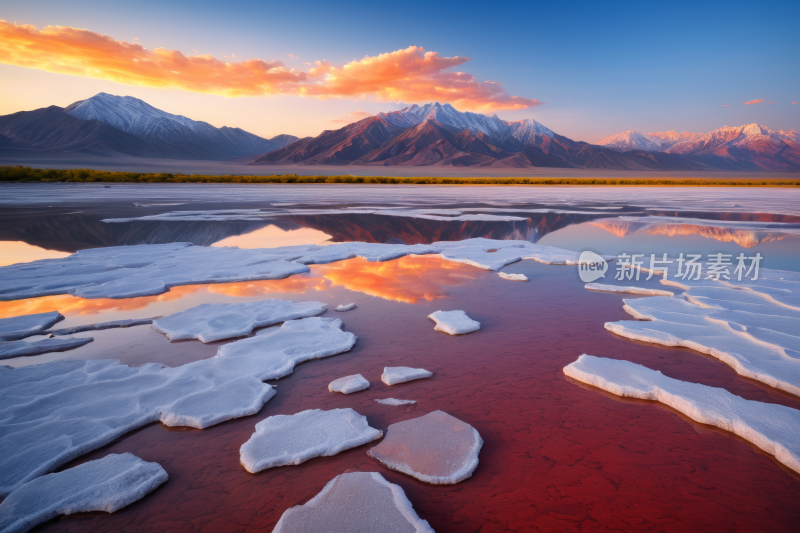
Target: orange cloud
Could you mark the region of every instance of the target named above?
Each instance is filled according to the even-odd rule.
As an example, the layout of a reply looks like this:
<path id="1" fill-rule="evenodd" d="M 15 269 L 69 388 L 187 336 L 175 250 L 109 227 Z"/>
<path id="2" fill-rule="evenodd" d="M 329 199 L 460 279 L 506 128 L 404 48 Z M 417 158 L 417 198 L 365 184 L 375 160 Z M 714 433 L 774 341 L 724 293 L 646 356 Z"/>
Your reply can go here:
<path id="1" fill-rule="evenodd" d="M 340 124 L 349 124 L 364 119 L 373 115 L 370 113 L 358 110 L 359 111 L 345 113 L 345 114 L 334 118 L 330 120 L 330 122 Z"/>
<path id="2" fill-rule="evenodd" d="M 222 61 L 208 54 L 187 56 L 178 51 L 161 48 L 150 50 L 137 43 L 118 41 L 107 35 L 65 26 L 48 26 L 41 30 L 31 25 L 21 25 L 0 20 L 0 63 L 115 82 L 128 85 L 175 89 L 231 97 L 277 95 L 296 95 L 320 98 L 372 98 L 383 101 L 423 102 L 432 100 L 445 101 L 462 108 L 475 110 L 522 109 L 541 104 L 538 100 L 510 95 L 496 83 L 478 82 L 474 76 L 463 72 L 445 72 L 469 61 L 467 57 L 442 57 L 438 53 L 414 46 L 405 49 L 352 61 L 340 67 L 319 60 L 306 72 L 287 67 L 282 61 L 253 59 L 235 62 Z"/>
<path id="3" fill-rule="evenodd" d="M 722 107 L 727 107 L 730 105 L 726 104 L 723 104 Z"/>
<path id="4" fill-rule="evenodd" d="M 752 105 L 764 102 L 764 99 L 759 99 L 750 101 L 747 102 L 743 102 L 744 105 Z"/>
<path id="5" fill-rule="evenodd" d="M 796 105 L 799 103 L 797 102 L 792 102 L 790 103 Z"/>

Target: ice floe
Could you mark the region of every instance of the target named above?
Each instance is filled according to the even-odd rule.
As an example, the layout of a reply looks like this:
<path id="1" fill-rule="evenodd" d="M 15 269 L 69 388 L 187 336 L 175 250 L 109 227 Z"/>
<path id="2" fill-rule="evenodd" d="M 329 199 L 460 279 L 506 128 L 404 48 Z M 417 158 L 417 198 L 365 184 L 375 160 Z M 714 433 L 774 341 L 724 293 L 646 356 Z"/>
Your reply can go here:
<path id="1" fill-rule="evenodd" d="M 67 515 L 80 512 L 101 511 L 112 513 L 140 499 L 168 480 L 168 474 L 159 464 L 145 461 L 129 453 L 108 455 L 101 459 L 90 461 L 58 473 L 49 474 L 30 481 L 11 493 L 0 505 L 0 531 L 7 533 L 23 533 L 59 515 Z"/>
<path id="2" fill-rule="evenodd" d="M 447 333 L 451 335 L 458 335 L 470 333 L 480 329 L 480 323 L 469 318 L 463 310 L 455 310 L 453 311 L 437 311 L 427 316 L 436 322 L 435 330 Z"/>
<path id="3" fill-rule="evenodd" d="M 389 405 L 395 406 L 404 405 L 416 404 L 416 401 L 412 400 L 404 400 L 392 398 L 388 398 L 384 399 L 376 399 L 375 401 L 380 404 Z"/>
<path id="4" fill-rule="evenodd" d="M 340 312 L 344 312 L 352 310 L 356 308 L 356 304 L 354 303 L 350 303 L 348 304 L 344 304 L 340 305 L 335 308 L 335 311 Z"/>
<path id="5" fill-rule="evenodd" d="M 340 378 L 333 381 L 329 384 L 328 388 L 330 392 L 339 392 L 345 394 L 349 394 L 363 390 L 369 387 L 370 383 L 360 374 L 356 374 Z"/>
<path id="6" fill-rule="evenodd" d="M 24 356 L 32 356 L 50 352 L 70 350 L 87 344 L 95 340 L 91 337 L 77 337 L 75 338 L 49 338 L 33 340 L 21 340 L 0 342 L 0 360 Z"/>
<path id="7" fill-rule="evenodd" d="M 511 273 L 499 272 L 498 275 L 500 277 L 507 280 L 518 281 L 528 281 L 528 277 L 523 274 L 515 274 Z"/>
<path id="8" fill-rule="evenodd" d="M 800 472 L 800 411 L 781 405 L 748 400 L 734 395 L 723 389 L 674 379 L 640 365 L 626 361 L 597 357 L 584 354 L 564 369 L 565 375 L 620 396 L 657 401 L 670 406 L 698 422 L 718 427 L 741 437 L 773 456 L 779 461 L 795 471 Z"/>
<path id="9" fill-rule="evenodd" d="M 325 411 L 317 409 L 308 410 L 292 415 L 277 415 L 269 417 L 256 424 L 254 434 L 240 447 L 240 462 L 250 473 L 256 473 L 269 468 L 287 465 L 298 465 L 314 457 L 335 455 L 345 450 L 365 444 L 381 437 L 383 432 L 369 426 L 366 418 L 349 408 Z"/>
<path id="10" fill-rule="evenodd" d="M 220 347 L 214 357 L 171 368 L 152 363 L 133 368 L 112 360 L 87 360 L 65 359 L 20 368 L 0 367 L 0 451 L 0 495 L 13 490 L 29 480 L 49 472 L 72 459 L 108 443 L 128 432 L 149 423 L 159 421 L 168 426 L 208 427 L 233 418 L 255 414 L 275 393 L 274 388 L 262 381 L 283 377 L 293 372 L 294 366 L 308 360 L 330 356 L 349 350 L 357 342 L 354 334 L 342 331 L 341 320 L 316 317 L 289 321 L 260 335 L 233 342 Z"/>
<path id="11" fill-rule="evenodd" d="M 478 456 L 483 442 L 478 432 L 470 425 L 442 411 L 435 411 L 423 416 L 390 425 L 383 441 L 368 451 L 368 455 L 391 469 L 399 471 L 431 484 L 454 484 L 470 477 L 478 465 Z"/>
<path id="12" fill-rule="evenodd" d="M 386 385 L 393 385 L 414 380 L 432 377 L 433 373 L 424 369 L 413 368 L 409 367 L 385 367 L 381 379 Z"/>
<path id="13" fill-rule="evenodd" d="M 46 331 L 43 333 L 57 336 L 70 335 L 81 332 L 102 330 L 118 328 L 126 328 L 135 326 L 151 324 L 153 321 L 162 317 L 158 317 L 139 319 L 129 319 L 82 325 Z"/>
<path id="14" fill-rule="evenodd" d="M 51 327 L 56 323 L 65 317 L 58 312 L 54 311 L 52 312 L 32 314 L 0 319 L 0 340 L 11 341 L 22 339 L 29 336 L 36 335 Z"/>
<path id="15" fill-rule="evenodd" d="M 378 472 L 352 472 L 341 474 L 326 484 L 322 491 L 304 505 L 293 507 L 285 511 L 272 533 L 352 532 L 434 533 L 428 522 L 419 517 L 400 486 L 387 482 Z"/>
<path id="16" fill-rule="evenodd" d="M 588 283 L 584 285 L 587 290 L 607 292 L 613 292 L 635 294 L 651 296 L 667 296 L 671 297 L 675 294 L 670 291 L 631 286 L 627 286 L 593 283 Z"/>
<path id="17" fill-rule="evenodd" d="M 223 339 L 247 335 L 255 329 L 294 319 L 315 316 L 326 311 L 328 305 L 317 301 L 297 302 L 275 299 L 238 303 L 207 303 L 155 320 L 152 325 L 153 329 L 166 335 L 171 341 L 193 339 L 199 339 L 203 344 Z"/>
<path id="18" fill-rule="evenodd" d="M 796 395 L 800 395 L 800 288 L 800 282 L 790 279 L 780 281 L 778 271 L 764 273 L 770 277 L 754 281 L 719 282 L 712 280 L 689 281 L 668 279 L 661 282 L 685 289 L 682 298 L 656 297 L 623 300 L 625 310 L 638 320 L 605 323 L 605 328 L 618 335 L 631 339 L 670 346 L 682 346 L 716 357 L 733 368 L 738 374 L 754 379 Z M 792 273 L 782 273 L 781 277 L 793 278 Z"/>

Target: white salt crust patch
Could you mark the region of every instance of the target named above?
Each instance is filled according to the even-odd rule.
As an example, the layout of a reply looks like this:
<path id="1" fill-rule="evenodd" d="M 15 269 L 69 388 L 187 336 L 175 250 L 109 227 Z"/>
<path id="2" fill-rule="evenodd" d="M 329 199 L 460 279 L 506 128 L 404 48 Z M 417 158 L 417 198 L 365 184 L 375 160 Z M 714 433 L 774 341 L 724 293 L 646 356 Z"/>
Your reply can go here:
<path id="1" fill-rule="evenodd" d="M 385 367 L 381 379 L 386 385 L 393 385 L 419 379 L 432 377 L 433 373 L 424 369 L 420 369 L 408 367 Z"/>
<path id="2" fill-rule="evenodd" d="M 262 382 L 292 374 L 295 364 L 348 351 L 357 340 L 352 333 L 341 331 L 341 320 L 316 317 L 289 321 L 260 335 L 233 342 L 220 347 L 216 356 L 174 368 L 151 363 L 133 368 L 112 360 L 86 360 L 66 359 L 14 369 L 0 366 L 0 448 L 0 494 L 6 494 L 30 480 L 47 473 L 70 460 L 102 446 L 138 427 L 158 421 L 168 426 L 208 427 L 233 418 L 255 414 L 275 393 L 274 387 Z"/>
<path id="3" fill-rule="evenodd" d="M 622 337 L 669 346 L 682 346 L 710 355 L 729 365 L 739 374 L 757 380 L 795 395 L 800 395 L 800 281 L 792 279 L 771 279 L 779 275 L 793 278 L 792 273 L 773 271 L 764 273 L 766 278 L 755 281 L 718 282 L 711 280 L 685 281 L 666 280 L 661 283 L 684 289 L 683 298 L 658 297 L 623 300 L 625 310 L 639 321 L 606 322 L 605 328 Z"/>
<path id="4" fill-rule="evenodd" d="M 139 319 L 129 319 L 82 325 L 46 331 L 43 333 L 58 336 L 71 335 L 77 333 L 89 331 L 95 331 L 118 328 L 126 328 L 141 325 L 146 325 L 150 324 L 155 320 L 162 317 L 158 317 Z"/>
<path id="5" fill-rule="evenodd" d="M 329 384 L 328 388 L 330 392 L 339 392 L 345 394 L 349 394 L 369 388 L 370 384 L 361 374 L 357 374 L 340 378 L 333 381 Z"/>
<path id="6" fill-rule="evenodd" d="M 385 399 L 376 399 L 375 401 L 381 404 L 395 406 L 405 405 L 416 404 L 416 401 L 412 400 L 404 400 L 392 398 L 387 398 Z"/>
<path id="7" fill-rule="evenodd" d="M 7 533 L 23 533 L 59 515 L 67 515 L 80 512 L 101 511 L 112 513 L 140 499 L 168 480 L 168 475 L 160 465 L 142 460 L 129 453 L 108 455 L 101 459 L 90 461 L 58 473 L 49 474 L 30 481 L 12 492 L 0 505 L 0 531 Z"/>
<path id="8" fill-rule="evenodd" d="M 368 451 L 368 455 L 389 468 L 406 474 L 429 484 L 454 484 L 470 477 L 478 465 L 478 456 L 483 442 L 478 432 L 470 425 L 442 411 L 435 411 L 423 416 L 390 425 L 383 441 Z"/>
<path id="9" fill-rule="evenodd" d="M 499 272 L 498 275 L 499 277 L 507 280 L 518 281 L 528 281 L 529 278 L 523 274 L 515 274 L 511 273 Z"/>
<path id="10" fill-rule="evenodd" d="M 11 317 L 0 319 L 0 341 L 12 341 L 22 339 L 26 337 L 39 334 L 59 321 L 64 319 L 63 315 L 56 311 L 41 313 Z"/>
<path id="11" fill-rule="evenodd" d="M 68 337 L 66 338 L 50 338 L 28 341 L 24 340 L 0 342 L 0 360 L 24 356 L 30 356 L 57 351 L 63 351 L 80 347 L 93 341 L 93 337 L 82 337 L 72 338 Z"/>
<path id="12" fill-rule="evenodd" d="M 335 308 L 335 311 L 342 312 L 344 312 L 352 310 L 356 308 L 356 304 L 355 303 L 351 303 L 349 304 L 344 304 L 340 305 Z"/>
<path id="13" fill-rule="evenodd" d="M 381 532 L 404 533 L 434 533 L 427 521 L 420 519 L 401 487 L 386 481 L 378 472 L 353 472 L 341 474 L 325 485 L 321 492 L 302 506 L 296 506 L 286 510 L 274 528 L 273 533 L 350 532 L 376 533 Z"/>
<path id="14" fill-rule="evenodd" d="M 350 408 L 325 411 L 316 409 L 303 411 L 294 415 L 278 415 L 269 417 L 255 425 L 255 433 L 240 447 L 240 462 L 249 472 L 254 473 L 273 467 L 288 465 L 298 465 L 314 457 L 335 455 L 344 450 L 359 446 L 382 437 L 383 432 L 369 426 L 366 417 L 359 414 Z"/>
<path id="15" fill-rule="evenodd" d="M 455 310 L 453 311 L 437 311 L 427 316 L 436 322 L 435 330 L 447 333 L 451 335 L 457 335 L 470 333 L 480 329 L 480 323 L 469 318 L 463 310 Z"/>
<path id="16" fill-rule="evenodd" d="M 204 343 L 246 335 L 255 329 L 294 319 L 303 318 L 319 315 L 327 310 L 327 304 L 315 301 L 299 302 L 275 299 L 236 303 L 207 303 L 155 320 L 152 325 L 153 329 L 167 336 L 170 341 L 196 339 Z"/>
<path id="17" fill-rule="evenodd" d="M 579 253 L 553 247 L 537 245 L 526 241 L 478 239 L 460 241 L 446 241 L 425 245 L 411 245 L 351 242 L 326 245 L 304 245 L 262 249 L 241 249 L 233 247 L 206 247 L 180 243 L 111 247 L 82 250 L 68 257 L 0 267 L 0 300 L 11 300 L 51 295 L 68 294 L 85 298 L 126 298 L 162 294 L 174 286 L 207 283 L 222 283 L 285 278 L 293 274 L 309 272 L 308 264 L 323 264 L 359 257 L 372 261 L 386 261 L 409 255 L 439 254 L 443 259 L 469 264 L 487 270 L 496 270 L 525 258 L 548 264 L 578 264 Z"/>
<path id="18" fill-rule="evenodd" d="M 609 292 L 627 293 L 651 296 L 674 296 L 673 292 L 669 291 L 631 286 L 625 286 L 605 284 L 595 283 L 588 283 L 584 285 L 587 290 Z"/>
<path id="19" fill-rule="evenodd" d="M 575 379 L 620 396 L 658 401 L 679 411 L 698 422 L 715 426 L 735 434 L 750 442 L 793 470 L 800 472 L 800 411 L 780 405 L 747 400 L 734 395 L 723 389 L 682 381 L 667 377 L 660 372 L 626 361 L 596 357 L 585 354 L 563 369 L 565 374 Z"/>

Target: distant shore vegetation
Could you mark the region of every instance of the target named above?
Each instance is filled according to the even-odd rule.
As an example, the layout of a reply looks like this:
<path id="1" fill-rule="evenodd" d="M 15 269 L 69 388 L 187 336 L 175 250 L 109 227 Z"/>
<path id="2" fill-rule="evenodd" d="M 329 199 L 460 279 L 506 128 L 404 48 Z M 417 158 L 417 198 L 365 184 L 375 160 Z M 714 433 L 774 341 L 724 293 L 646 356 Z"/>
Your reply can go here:
<path id="1" fill-rule="evenodd" d="M 40 182 L 93 183 L 224 183 L 247 184 L 377 184 L 440 185 L 538 185 L 613 186 L 710 186 L 765 187 L 800 187 L 800 179 L 752 179 L 656 178 L 599 178 L 495 177 L 402 177 L 341 175 L 337 176 L 261 175 L 217 175 L 123 172 L 82 169 L 41 169 L 19 166 L 0 166 L 0 182 L 32 183 Z"/>

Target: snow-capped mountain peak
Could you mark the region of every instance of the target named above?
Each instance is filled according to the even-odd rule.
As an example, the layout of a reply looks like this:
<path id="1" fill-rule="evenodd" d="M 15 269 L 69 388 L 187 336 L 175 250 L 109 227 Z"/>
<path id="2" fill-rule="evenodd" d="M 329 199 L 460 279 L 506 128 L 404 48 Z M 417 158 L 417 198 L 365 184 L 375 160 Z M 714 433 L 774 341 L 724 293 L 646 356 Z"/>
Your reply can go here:
<path id="1" fill-rule="evenodd" d="M 647 134 L 633 130 L 629 130 L 622 133 L 605 138 L 597 144 L 621 152 L 633 150 L 660 151 L 662 144 L 660 140 Z"/>

